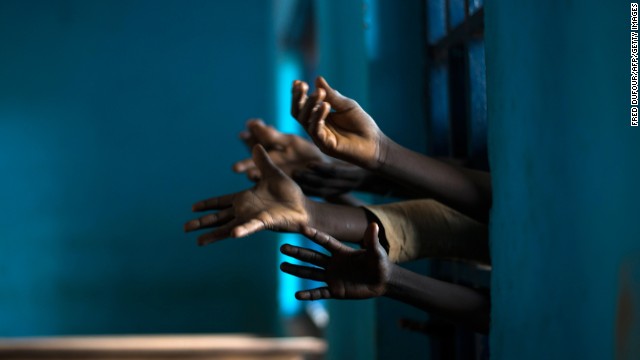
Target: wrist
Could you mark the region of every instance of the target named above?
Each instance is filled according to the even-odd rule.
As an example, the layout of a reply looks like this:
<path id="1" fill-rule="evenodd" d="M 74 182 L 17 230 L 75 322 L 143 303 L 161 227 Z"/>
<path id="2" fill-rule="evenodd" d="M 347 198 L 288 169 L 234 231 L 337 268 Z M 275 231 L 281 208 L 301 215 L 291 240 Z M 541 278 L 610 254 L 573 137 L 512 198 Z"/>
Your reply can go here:
<path id="1" fill-rule="evenodd" d="M 306 212 L 307 218 L 307 222 L 305 225 L 309 226 L 313 228 L 318 229 L 318 224 L 316 220 L 318 217 L 317 218 L 318 208 L 318 203 L 305 196 L 304 199 L 304 207 Z"/>
<path id="2" fill-rule="evenodd" d="M 389 271 L 389 275 L 385 282 L 384 287 L 384 291 L 383 296 L 390 297 L 392 298 L 397 297 L 398 287 L 399 289 L 400 283 L 399 278 L 401 275 L 402 268 L 394 263 L 390 263 Z"/>
<path id="3" fill-rule="evenodd" d="M 369 170 L 375 171 L 383 169 L 389 163 L 390 159 L 395 143 L 388 137 L 384 133 L 380 132 L 380 138 L 378 142 L 378 150 L 376 160 Z"/>

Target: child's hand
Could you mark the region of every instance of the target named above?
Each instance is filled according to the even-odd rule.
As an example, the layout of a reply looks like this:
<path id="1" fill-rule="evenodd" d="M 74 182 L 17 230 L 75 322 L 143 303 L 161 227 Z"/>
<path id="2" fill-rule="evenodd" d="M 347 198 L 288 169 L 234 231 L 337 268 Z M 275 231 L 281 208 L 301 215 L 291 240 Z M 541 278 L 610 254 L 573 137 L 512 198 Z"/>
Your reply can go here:
<path id="1" fill-rule="evenodd" d="M 262 230 L 291 231 L 298 231 L 309 222 L 309 214 L 306 207 L 306 199 L 297 184 L 275 166 L 261 145 L 256 145 L 253 150 L 253 160 L 262 174 L 262 180 L 253 188 L 237 193 L 213 198 L 201 201 L 193 205 L 193 211 L 220 210 L 216 213 L 209 214 L 188 222 L 183 226 L 186 232 L 202 229 L 217 227 L 214 231 L 201 235 L 198 239 L 198 244 L 203 245 L 230 237 L 237 238 L 244 237 Z"/>
<path id="2" fill-rule="evenodd" d="M 281 247 L 281 252 L 296 259 L 307 262 L 318 267 L 312 267 L 295 265 L 285 262 L 281 264 L 281 270 L 294 276 L 319 281 L 326 282 L 327 286 L 319 288 L 300 291 L 296 292 L 296 298 L 300 300 L 312 300 L 332 298 L 339 299 L 365 299 L 385 295 L 391 274 L 391 264 L 385 251 L 378 241 L 378 225 L 372 222 L 365 232 L 363 242 L 363 249 L 354 249 L 344 245 L 334 238 L 309 227 L 302 228 L 304 235 L 330 252 L 331 256 L 326 255 L 315 251 L 286 244 Z"/>
<path id="3" fill-rule="evenodd" d="M 259 119 L 253 119 L 248 121 L 246 130 L 240 133 L 240 137 L 251 150 L 255 144 L 261 144 L 266 150 L 274 164 L 280 168 L 284 173 L 291 177 L 294 172 L 306 170 L 308 163 L 325 162 L 330 160 L 323 154 L 317 146 L 305 139 L 296 135 L 282 133 L 273 127 L 267 125 Z M 253 181 L 258 181 L 261 176 L 260 170 L 256 167 L 252 158 L 248 158 L 237 162 L 233 165 L 233 171 L 240 173 L 246 173 L 249 179 Z"/>
<path id="4" fill-rule="evenodd" d="M 387 139 L 370 116 L 359 106 L 357 102 L 342 95 L 331 87 L 321 76 L 316 79 L 316 90 L 311 96 L 307 97 L 308 85 L 301 81 L 295 81 L 292 90 L 292 114 L 305 129 L 319 148 L 326 154 L 358 165 L 371 170 L 377 169 L 384 160 Z M 334 112 L 330 112 L 333 107 Z"/>

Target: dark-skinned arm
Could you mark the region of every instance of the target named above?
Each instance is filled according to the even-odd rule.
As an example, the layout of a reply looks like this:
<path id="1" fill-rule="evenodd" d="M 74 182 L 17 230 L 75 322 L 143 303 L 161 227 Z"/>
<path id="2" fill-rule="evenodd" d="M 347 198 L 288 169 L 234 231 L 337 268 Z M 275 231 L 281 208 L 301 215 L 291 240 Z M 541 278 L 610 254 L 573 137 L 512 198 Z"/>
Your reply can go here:
<path id="1" fill-rule="evenodd" d="M 487 223 L 492 200 L 491 179 L 489 173 L 455 166 L 413 151 L 396 143 L 389 138 L 385 136 L 381 140 L 382 153 L 380 161 L 376 171 L 386 177 L 394 180 L 424 196 L 433 198 L 479 221 Z"/>
<path id="2" fill-rule="evenodd" d="M 420 275 L 394 264 L 391 268 L 391 273 L 385 296 L 414 306 L 434 314 L 439 315 L 455 323 L 481 333 L 488 333 L 490 317 L 490 299 L 489 295 L 467 287 L 442 281 L 431 277 Z"/>
<path id="3" fill-rule="evenodd" d="M 487 223 L 491 202 L 490 174 L 478 171 L 463 170 L 405 148 L 389 139 L 379 128 L 373 119 L 355 101 L 344 96 L 330 87 L 324 79 L 320 77 L 316 80 L 316 90 L 307 97 L 308 85 L 300 80 L 293 83 L 292 114 L 304 128 L 319 148 L 326 154 L 339 159 L 350 162 L 377 173 L 415 191 L 424 197 L 431 197 L 479 221 Z"/>
<path id="4" fill-rule="evenodd" d="M 287 262 L 281 263 L 281 270 L 294 276 L 324 282 L 326 286 L 313 289 L 298 291 L 295 296 L 300 300 L 335 299 L 365 299 L 384 296 L 406 303 L 478 332 L 488 332 L 490 316 L 490 302 L 488 294 L 469 288 L 414 273 L 392 263 L 379 241 L 379 228 L 375 222 L 367 227 L 362 243 L 362 249 L 353 249 L 344 245 L 329 235 L 308 227 L 303 228 L 302 234 L 329 251 L 328 255 L 309 249 L 286 244 L 281 247 L 281 252 L 298 260 L 310 263 L 313 267 L 292 264 Z"/>

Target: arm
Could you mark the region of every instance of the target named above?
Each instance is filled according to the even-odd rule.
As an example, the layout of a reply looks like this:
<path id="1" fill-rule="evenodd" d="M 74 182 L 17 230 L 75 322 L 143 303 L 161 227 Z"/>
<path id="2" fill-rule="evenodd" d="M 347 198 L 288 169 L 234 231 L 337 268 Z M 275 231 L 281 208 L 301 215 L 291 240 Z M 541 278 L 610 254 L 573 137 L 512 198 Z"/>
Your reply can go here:
<path id="1" fill-rule="evenodd" d="M 488 333 L 490 318 L 490 297 L 486 294 L 470 288 L 429 277 L 420 275 L 394 264 L 391 268 L 391 273 L 385 296 L 403 302 L 432 313 L 440 315 L 454 322 L 465 326 L 479 332 Z"/>
<path id="2" fill-rule="evenodd" d="M 253 150 L 253 161 L 263 177 L 254 187 L 244 191 L 212 198 L 195 203 L 192 208 L 195 212 L 218 210 L 188 222 L 184 226 L 185 232 L 213 228 L 215 229 L 198 237 L 198 244 L 203 245 L 231 237 L 236 238 L 244 237 L 259 231 L 268 230 L 291 232 L 298 232 L 306 225 L 314 226 L 345 240 L 357 242 L 361 240 L 361 235 L 367 225 L 367 216 L 364 209 L 360 208 L 316 202 L 306 198 L 296 183 L 273 163 L 261 145 L 256 145 Z"/>
<path id="3" fill-rule="evenodd" d="M 424 196 L 431 197 L 479 221 L 488 222 L 488 217 L 491 206 L 491 179 L 489 173 L 454 166 L 408 149 L 394 142 L 385 136 L 382 141 L 383 157 L 379 163 L 378 172 L 389 178 L 395 179 L 405 186 L 421 192 Z"/>
<path id="4" fill-rule="evenodd" d="M 480 221 L 487 222 L 489 210 L 491 206 L 490 174 L 477 171 L 463 170 L 402 147 L 384 135 L 375 122 L 355 101 L 344 96 L 330 87 L 324 79 L 319 77 L 316 82 L 316 91 L 308 97 L 306 93 L 308 85 L 299 81 L 294 82 L 292 102 L 292 115 L 298 120 L 321 150 L 328 155 L 353 163 L 378 173 L 416 191 L 423 196 L 432 197 Z"/>
<path id="5" fill-rule="evenodd" d="M 305 193 L 318 196 L 322 196 L 326 198 L 353 191 L 367 192 L 384 196 L 391 196 L 405 198 L 412 198 L 418 196 L 415 192 L 373 172 L 352 164 L 337 161 L 332 163 L 320 162 L 312 162 L 308 164 L 306 169 L 294 173 L 293 177 Z"/>
<path id="6" fill-rule="evenodd" d="M 364 249 L 353 249 L 342 244 L 333 237 L 308 227 L 303 229 L 303 234 L 330 252 L 330 256 L 308 249 L 285 244 L 281 248 L 282 253 L 302 261 L 308 262 L 316 267 L 294 265 L 286 262 L 281 264 L 281 270 L 292 275 L 317 281 L 325 282 L 327 286 L 314 289 L 298 291 L 295 297 L 300 300 L 335 299 L 366 299 L 383 295 L 444 317 L 458 324 L 480 332 L 488 332 L 490 306 L 488 295 L 475 290 L 413 273 L 390 262 L 378 239 L 378 226 L 374 223 L 367 228 L 362 243 Z"/>

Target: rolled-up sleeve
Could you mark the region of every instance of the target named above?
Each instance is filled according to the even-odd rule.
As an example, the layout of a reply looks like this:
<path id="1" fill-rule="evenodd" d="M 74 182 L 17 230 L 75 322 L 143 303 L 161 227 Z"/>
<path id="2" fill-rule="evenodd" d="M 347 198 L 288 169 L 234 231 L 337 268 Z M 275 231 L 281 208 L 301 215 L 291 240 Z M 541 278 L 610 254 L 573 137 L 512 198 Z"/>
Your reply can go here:
<path id="1" fill-rule="evenodd" d="M 398 263 L 425 257 L 451 259 L 486 264 L 490 264 L 488 237 L 488 227 L 434 200 L 425 199 L 408 201 L 379 205 L 364 206 L 366 210 L 373 214 L 379 221 L 389 246 L 389 256 L 391 261 Z"/>

